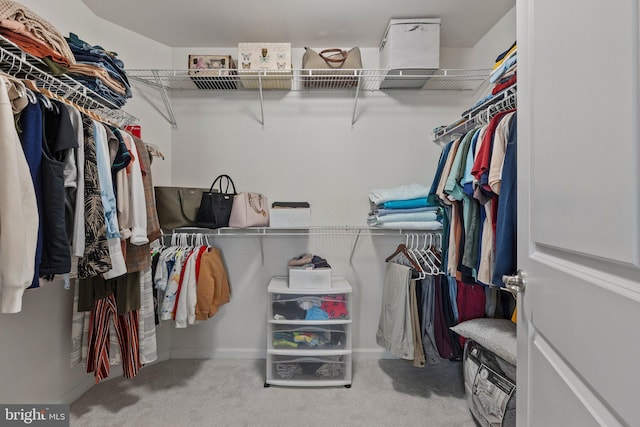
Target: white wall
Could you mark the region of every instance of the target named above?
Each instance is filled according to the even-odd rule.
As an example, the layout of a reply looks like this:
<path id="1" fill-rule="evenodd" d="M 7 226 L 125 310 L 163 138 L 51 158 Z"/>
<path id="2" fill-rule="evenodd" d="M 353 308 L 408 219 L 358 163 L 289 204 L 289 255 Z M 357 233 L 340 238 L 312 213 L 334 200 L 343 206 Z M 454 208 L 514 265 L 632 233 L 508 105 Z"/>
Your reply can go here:
<path id="1" fill-rule="evenodd" d="M 69 361 L 73 291 L 64 289 L 61 281 L 55 281 L 40 288 L 26 291 L 24 295 L 22 312 L 14 315 L 0 314 L 0 380 L 0 403 L 42 403 L 71 402 L 94 384 L 95 380 L 80 367 L 71 369 Z M 24 5 L 54 25 L 63 36 L 73 32 L 92 44 L 99 44 L 110 50 L 116 51 L 127 67 L 169 67 L 170 50 L 164 46 L 98 18 L 79 0 L 50 1 L 46 0 L 20 0 Z M 157 144 L 170 153 L 171 143 L 170 126 L 151 106 L 137 95 L 125 107 L 126 111 L 142 119 L 144 139 Z M 153 174 L 158 176 L 157 181 L 163 181 L 162 175 L 167 175 L 170 181 L 170 162 L 154 162 Z M 159 333 L 159 345 L 167 355 L 169 335 L 161 329 Z M 117 367 L 111 375 L 119 375 Z"/>
<path id="2" fill-rule="evenodd" d="M 272 200 L 309 200 L 312 205 L 313 225 L 364 225 L 368 207 L 369 190 L 415 182 L 430 184 L 441 149 L 429 140 L 432 128 L 454 121 L 478 96 L 413 92 L 365 93 L 359 99 L 355 127 L 351 127 L 354 98 L 344 93 L 265 92 L 265 128 L 258 123 L 259 107 L 257 91 L 215 95 L 194 92 L 171 95 L 179 129 L 171 131 L 159 92 L 134 83 L 134 97 L 124 109 L 141 119 L 143 140 L 159 145 L 167 159 L 154 161 L 153 174 L 156 185 L 207 185 L 219 172 L 232 175 L 240 191 L 261 191 Z M 361 238 L 351 266 L 348 262 L 354 237 L 330 235 L 292 238 L 264 237 L 265 264 L 261 265 L 258 241 L 254 238 L 217 237 L 216 244 L 223 250 L 232 288 L 232 300 L 210 321 L 180 331 L 165 323 L 158 329 L 160 350 L 171 348 L 172 357 L 260 357 L 266 347 L 266 287 L 272 275 L 285 275 L 286 260 L 307 250 L 327 258 L 337 275 L 344 275 L 354 285 L 354 348 L 360 357 L 378 357 L 383 353 L 374 341 L 381 299 L 384 259 L 399 243 L 398 237 L 378 236 Z M 56 282 L 25 294 L 23 312 L 17 315 L 0 315 L 0 361 L 0 401 L 8 403 L 73 401 L 94 382 L 81 368 L 69 369 L 71 294 Z M 185 68 L 187 53 L 218 53 L 212 51 L 171 49 L 95 17 L 80 0 L 25 0 L 21 2 L 54 24 L 63 35 L 71 31 L 87 41 L 118 52 L 127 69 L 142 68 Z M 485 66 L 515 39 L 515 15 L 511 34 L 509 14 L 472 50 L 442 49 L 441 67 L 457 68 Z M 377 68 L 375 49 L 363 49 L 364 67 Z M 293 59 L 302 57 L 298 50 Z"/>
<path id="3" fill-rule="evenodd" d="M 516 7 L 514 6 L 502 19 L 495 24 L 493 28 L 478 41 L 472 50 L 467 67 L 484 68 L 492 68 L 496 57 L 502 52 L 510 47 L 516 40 Z"/>
<path id="4" fill-rule="evenodd" d="M 265 194 L 272 201 L 310 201 L 312 209 L 312 226 L 347 225 L 364 226 L 369 208 L 368 194 L 372 189 L 390 187 L 415 182 L 430 186 L 441 150 L 429 137 L 433 128 L 453 121 L 480 97 L 478 93 L 471 95 L 414 91 L 362 93 L 357 103 L 357 122 L 351 127 L 354 100 L 352 92 L 264 92 L 265 128 L 259 124 L 260 106 L 257 93 L 241 91 L 219 96 L 198 92 L 173 93 L 171 100 L 179 128 L 173 132 L 174 147 L 172 165 L 174 185 L 208 186 L 217 174 L 226 173 L 233 178 L 239 191 L 256 191 Z M 270 236 L 264 238 L 264 266 L 260 261 L 259 245 L 255 238 L 216 237 L 215 243 L 223 252 L 232 288 L 232 300 L 213 318 L 202 324 L 174 331 L 172 335 L 172 357 L 263 357 L 266 346 L 267 285 L 272 275 L 286 275 L 286 261 L 306 251 L 326 257 L 336 275 L 345 276 L 354 288 L 353 344 L 355 357 L 375 358 L 387 356 L 374 341 L 382 295 L 384 260 L 403 239 L 398 236 L 371 236 L 360 241 L 351 266 L 348 260 L 354 237 L 325 235 L 289 238 Z M 490 68 L 495 57 L 515 40 L 515 15 L 511 12 L 473 49 L 444 49 L 441 58 L 441 68 Z M 237 58 L 237 49 L 173 49 L 173 67 L 186 68 L 188 54 L 229 54 Z M 364 68 L 378 68 L 377 48 L 361 48 Z M 300 67 L 303 49 L 293 49 L 293 68 Z"/>

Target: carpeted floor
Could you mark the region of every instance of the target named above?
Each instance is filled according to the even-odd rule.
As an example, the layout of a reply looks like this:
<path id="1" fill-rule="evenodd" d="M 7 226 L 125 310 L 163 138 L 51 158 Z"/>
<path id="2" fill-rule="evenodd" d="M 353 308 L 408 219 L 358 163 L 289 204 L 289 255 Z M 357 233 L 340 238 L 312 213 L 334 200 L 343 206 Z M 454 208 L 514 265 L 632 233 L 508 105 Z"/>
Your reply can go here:
<path id="1" fill-rule="evenodd" d="M 144 367 L 136 378 L 129 380 L 122 378 L 105 381 L 93 388 L 71 405 L 70 426 L 196 426 L 233 427 L 237 426 L 296 427 L 388 426 L 471 427 L 475 426 L 465 401 L 461 363 L 443 360 L 439 365 L 415 368 L 405 361 L 384 359 L 356 361 L 353 366 L 353 383 L 351 388 L 339 387 L 317 388 L 264 386 L 265 360 L 249 360 L 209 359 L 205 360 L 171 360 Z"/>

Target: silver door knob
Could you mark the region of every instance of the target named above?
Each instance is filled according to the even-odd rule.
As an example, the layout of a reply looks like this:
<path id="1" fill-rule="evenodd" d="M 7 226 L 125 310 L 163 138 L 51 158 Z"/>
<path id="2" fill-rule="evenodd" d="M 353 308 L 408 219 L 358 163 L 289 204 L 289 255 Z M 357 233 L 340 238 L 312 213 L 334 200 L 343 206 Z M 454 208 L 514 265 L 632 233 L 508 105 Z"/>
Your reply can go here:
<path id="1" fill-rule="evenodd" d="M 521 292 L 524 290 L 526 283 L 526 275 L 524 271 L 518 270 L 516 274 L 511 276 L 505 275 L 501 278 L 506 288 L 515 293 Z"/>

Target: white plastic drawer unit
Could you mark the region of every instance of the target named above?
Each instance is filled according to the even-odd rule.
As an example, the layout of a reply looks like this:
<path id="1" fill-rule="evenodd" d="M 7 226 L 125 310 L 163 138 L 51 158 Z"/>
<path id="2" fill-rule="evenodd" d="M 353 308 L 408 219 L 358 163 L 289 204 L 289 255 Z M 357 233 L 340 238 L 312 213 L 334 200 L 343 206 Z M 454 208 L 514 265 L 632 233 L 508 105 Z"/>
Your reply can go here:
<path id="1" fill-rule="evenodd" d="M 288 287 L 288 277 L 274 277 L 268 287 L 267 350 L 265 388 L 271 385 L 290 386 L 351 386 L 352 339 L 352 315 L 351 286 L 343 277 L 332 277 L 331 287 L 293 289 Z"/>
<path id="2" fill-rule="evenodd" d="M 311 386 L 347 385 L 351 383 L 351 354 L 339 355 L 329 355 L 320 357 L 312 356 L 271 355 L 268 355 L 267 376 L 267 383 L 278 385 Z"/>
<path id="3" fill-rule="evenodd" d="M 327 325 L 311 326 L 302 324 L 288 325 L 275 324 L 272 329 L 271 339 L 269 343 L 269 349 L 284 350 L 307 350 L 320 352 L 327 350 L 344 350 L 350 348 L 350 334 L 347 333 L 348 324 Z"/>

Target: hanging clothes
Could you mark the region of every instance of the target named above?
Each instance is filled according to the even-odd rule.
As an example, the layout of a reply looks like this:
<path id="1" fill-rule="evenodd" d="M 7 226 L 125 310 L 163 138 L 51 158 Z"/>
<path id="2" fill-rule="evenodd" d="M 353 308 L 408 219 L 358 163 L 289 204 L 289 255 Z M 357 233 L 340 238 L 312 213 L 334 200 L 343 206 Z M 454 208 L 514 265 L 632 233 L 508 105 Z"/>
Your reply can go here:
<path id="1" fill-rule="evenodd" d="M 139 359 L 138 338 L 138 311 L 134 310 L 122 315 L 117 315 L 116 301 L 113 294 L 97 300 L 92 310 L 89 325 L 89 331 L 88 344 L 89 350 L 87 358 L 87 373 L 94 373 L 97 383 L 109 376 L 110 369 L 109 354 L 109 343 L 110 335 L 109 328 L 110 322 L 113 322 L 122 356 L 123 369 L 125 378 L 133 378 L 142 366 Z"/>
<path id="2" fill-rule="evenodd" d="M 132 136 L 125 132 L 121 132 L 124 141 L 132 156 L 132 160 L 129 165 L 131 167 L 130 172 L 130 195 L 129 200 L 131 212 L 131 236 L 128 241 L 134 245 L 144 245 L 150 242 L 147 236 L 147 211 L 145 199 L 145 192 L 140 159 L 141 155 L 138 153 L 137 148 Z"/>
<path id="3" fill-rule="evenodd" d="M 458 300 L 454 293 L 454 287 L 465 294 L 468 286 L 475 290 L 474 285 L 495 286 L 502 287 L 502 276 L 515 270 L 516 250 L 515 239 L 516 227 L 515 182 L 516 178 L 515 143 L 517 132 L 515 125 L 515 110 L 507 110 L 496 113 L 487 124 L 468 132 L 444 146 L 429 197 L 439 202 L 444 209 L 443 234 L 445 238 L 445 260 L 449 284 L 449 299 Z M 473 309 L 473 316 L 511 316 L 499 304 L 506 303 L 488 288 L 483 292 L 473 292 L 473 307 L 485 306 L 484 313 Z M 454 309 L 453 318 L 457 321 L 468 318 L 468 313 L 456 313 Z M 498 252 L 500 256 L 500 272 L 495 272 Z M 502 201 L 502 192 L 507 190 Z M 500 238 L 496 237 L 500 228 Z"/>
<path id="4" fill-rule="evenodd" d="M 437 364 L 441 361 L 438 351 L 435 338 L 434 319 L 435 311 L 435 276 L 429 275 L 419 281 L 419 285 L 421 297 L 420 299 L 421 311 L 421 323 L 420 327 L 425 358 L 426 363 L 433 365 Z"/>
<path id="5" fill-rule="evenodd" d="M 85 245 L 83 256 L 79 259 L 78 268 L 78 278 L 83 279 L 97 276 L 108 271 L 112 268 L 106 231 L 106 224 L 97 169 L 96 148 L 94 137 L 93 123 L 91 119 L 85 116 L 83 122 L 85 161 L 84 201 Z"/>
<path id="6" fill-rule="evenodd" d="M 413 360 L 415 352 L 413 338 L 413 331 L 410 310 L 410 300 L 409 289 L 412 273 L 411 267 L 387 261 L 383 286 L 382 305 L 376 337 L 377 344 L 384 348 L 390 353 L 402 359 Z"/>
<path id="7" fill-rule="evenodd" d="M 30 288 L 35 288 L 39 287 L 40 279 L 40 264 L 42 256 L 44 237 L 42 181 L 42 172 L 41 168 L 43 151 L 42 146 L 42 131 L 43 117 L 40 103 L 36 102 L 33 103 L 29 102 L 21 112 L 19 120 L 20 138 L 24 154 L 29 166 L 37 203 L 39 219 L 37 243 L 35 261 L 34 276 Z"/>
<path id="8" fill-rule="evenodd" d="M 28 164 L 23 153 L 19 138 L 15 128 L 12 105 L 9 96 L 10 82 L 0 75 L 0 136 L 4 140 L 0 144 L 0 157 L 3 163 L 0 169 L 0 199 L 4 201 L 0 206 L 0 313 L 17 313 L 21 311 L 23 291 L 32 284 L 35 268 L 36 249 L 38 240 L 39 217 L 36 197 Z"/>
<path id="9" fill-rule="evenodd" d="M 195 313 L 196 320 L 206 320 L 214 316 L 222 305 L 230 302 L 230 291 L 227 273 L 222 260 L 221 254 L 218 248 L 212 247 L 203 253 L 201 257 L 199 272 L 197 276 L 198 283 L 197 290 L 197 301 Z"/>
<path id="10" fill-rule="evenodd" d="M 157 351 L 156 334 L 154 314 L 153 282 L 150 267 L 140 274 L 140 284 L 141 304 L 139 312 L 139 324 L 138 328 L 139 346 L 140 363 L 147 364 L 157 360 Z"/>
<path id="11" fill-rule="evenodd" d="M 136 146 L 141 169 L 144 193 L 146 221 L 147 228 L 146 232 L 148 242 L 158 240 L 161 236 L 161 232 L 156 209 L 150 157 L 148 152 L 145 148 L 144 142 L 138 138 L 134 138 L 134 142 Z M 151 258 L 149 255 L 151 251 L 149 243 L 133 245 L 128 239 L 126 243 L 125 259 L 127 271 L 131 272 L 145 270 L 151 267 Z M 120 134 L 120 131 L 114 130 L 116 135 Z"/>
<path id="12" fill-rule="evenodd" d="M 411 279 L 409 287 L 409 299 L 412 334 L 412 338 L 414 345 L 414 354 L 412 360 L 412 365 L 416 367 L 424 367 L 426 361 L 423 344 L 421 330 L 421 323 L 418 305 L 417 286 L 417 279 Z"/>
<path id="13" fill-rule="evenodd" d="M 491 283 L 497 286 L 502 286 L 502 276 L 516 274 L 517 236 L 517 172 L 516 168 L 517 160 L 517 117 L 515 113 L 511 118 L 502 170 L 499 180 L 493 182 L 500 195 L 498 206 L 496 229 L 496 245 L 495 266 Z"/>
<path id="14" fill-rule="evenodd" d="M 72 219 L 66 219 L 74 214 L 67 211 L 65 200 L 66 195 L 65 186 L 65 162 L 69 151 L 75 149 L 78 145 L 68 111 L 58 100 L 42 102 L 43 109 L 42 162 L 42 179 L 44 240 L 42 258 L 40 265 L 40 276 L 51 278 L 56 274 L 70 273 L 71 267 L 71 255 L 68 247 L 72 231 L 68 233 L 66 226 Z"/>
<path id="15" fill-rule="evenodd" d="M 96 156 L 99 182 L 100 184 L 102 205 L 104 210 L 106 229 L 106 235 L 108 243 L 109 255 L 112 266 L 110 270 L 103 273 L 104 279 L 112 279 L 126 274 L 127 272 L 123 253 L 122 253 L 117 213 L 116 201 L 112 183 L 110 156 L 109 155 L 107 134 L 103 125 L 94 120 L 93 122 L 94 138 L 96 145 Z"/>
<path id="16" fill-rule="evenodd" d="M 68 187 L 69 199 L 74 200 L 73 216 L 72 237 L 71 241 L 72 255 L 76 257 L 81 257 L 84 255 L 85 243 L 85 223 L 84 219 L 85 211 L 85 171 L 84 134 L 82 116 L 76 108 L 65 104 L 69 114 L 70 120 L 74 129 L 78 145 L 75 151 L 76 173 L 76 183 L 75 187 Z"/>
<path id="17" fill-rule="evenodd" d="M 230 289 L 226 270 L 219 249 L 211 246 L 200 245 L 190 246 L 183 244 L 179 246 L 175 241 L 172 245 L 162 249 L 153 256 L 154 270 L 154 288 L 157 292 L 156 299 L 159 320 L 175 320 L 175 328 L 183 328 L 211 318 L 218 312 L 221 306 L 230 302 Z M 181 235 L 173 235 L 174 240 Z"/>

